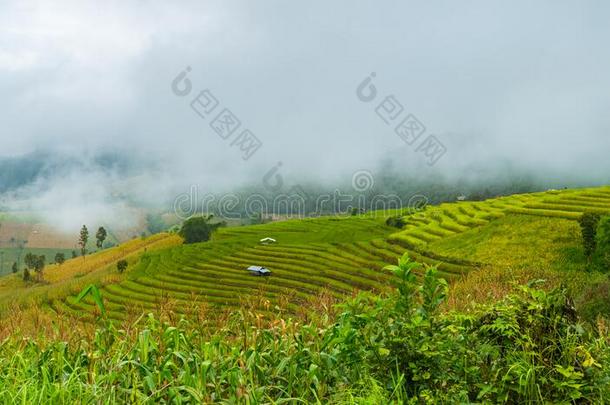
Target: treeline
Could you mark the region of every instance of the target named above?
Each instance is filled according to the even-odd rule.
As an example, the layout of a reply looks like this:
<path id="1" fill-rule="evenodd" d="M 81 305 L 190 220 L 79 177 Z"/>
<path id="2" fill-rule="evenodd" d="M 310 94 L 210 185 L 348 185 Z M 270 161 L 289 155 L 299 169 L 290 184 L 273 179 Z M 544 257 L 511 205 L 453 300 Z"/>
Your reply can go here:
<path id="1" fill-rule="evenodd" d="M 30 252 L 25 255 L 24 260 L 25 267 L 23 270 L 22 277 L 25 282 L 44 282 L 44 271 L 47 259 L 45 255 L 37 255 Z M 80 249 L 80 253 L 83 258 L 88 254 L 88 245 L 90 237 L 88 227 L 84 224 L 80 231 L 78 242 Z M 99 251 L 104 248 L 104 244 L 109 234 L 103 226 L 99 227 L 95 235 L 95 245 Z M 66 260 L 65 254 L 61 252 L 55 253 L 54 263 L 61 266 Z M 19 264 L 15 261 L 12 266 L 12 271 L 14 274 L 19 272 Z M 72 250 L 72 259 L 78 258 L 78 251 Z"/>
<path id="2" fill-rule="evenodd" d="M 533 176 L 505 173 L 503 177 L 486 180 L 477 179 L 476 173 L 464 173 L 463 180 L 457 181 L 437 173 L 423 175 L 401 172 L 390 165 L 371 172 L 362 187 L 353 183 L 353 177 L 330 187 L 318 182 L 295 182 L 283 181 L 272 187 L 259 183 L 254 186 L 245 187 L 229 194 L 195 193 L 176 200 L 174 210 L 183 217 L 194 215 L 211 213 L 224 219 L 247 220 L 254 224 L 264 222 L 269 216 L 276 215 L 309 216 L 361 213 L 373 210 L 389 210 L 399 208 L 421 208 L 422 204 L 436 204 L 463 199 L 477 201 L 500 196 L 547 190 L 551 184 L 536 180 Z"/>

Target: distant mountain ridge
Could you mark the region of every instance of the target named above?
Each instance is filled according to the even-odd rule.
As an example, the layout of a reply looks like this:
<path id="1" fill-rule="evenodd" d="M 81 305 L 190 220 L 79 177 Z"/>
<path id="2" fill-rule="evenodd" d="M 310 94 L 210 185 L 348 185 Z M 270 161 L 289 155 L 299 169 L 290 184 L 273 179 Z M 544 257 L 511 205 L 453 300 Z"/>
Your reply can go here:
<path id="1" fill-rule="evenodd" d="M 0 194 L 14 191 L 32 184 L 42 179 L 49 179 L 69 173 L 75 170 L 91 170 L 116 173 L 125 175 L 137 173 L 144 166 L 140 160 L 135 161 L 127 152 L 111 151 L 105 151 L 92 154 L 77 155 L 64 152 L 39 150 L 24 155 L 13 157 L 0 157 Z"/>

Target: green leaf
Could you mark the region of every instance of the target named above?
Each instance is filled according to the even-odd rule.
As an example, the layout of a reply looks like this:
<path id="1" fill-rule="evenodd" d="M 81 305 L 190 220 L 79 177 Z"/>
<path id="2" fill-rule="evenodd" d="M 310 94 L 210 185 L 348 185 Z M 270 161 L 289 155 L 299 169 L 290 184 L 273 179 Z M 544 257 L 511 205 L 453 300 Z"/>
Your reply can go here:
<path id="1" fill-rule="evenodd" d="M 106 316 L 106 310 L 103 301 L 102 295 L 100 291 L 96 285 L 91 284 L 87 287 L 81 291 L 81 293 L 77 296 L 76 301 L 78 303 L 82 301 L 86 296 L 91 295 L 94 302 L 100 310 L 102 316 Z"/>

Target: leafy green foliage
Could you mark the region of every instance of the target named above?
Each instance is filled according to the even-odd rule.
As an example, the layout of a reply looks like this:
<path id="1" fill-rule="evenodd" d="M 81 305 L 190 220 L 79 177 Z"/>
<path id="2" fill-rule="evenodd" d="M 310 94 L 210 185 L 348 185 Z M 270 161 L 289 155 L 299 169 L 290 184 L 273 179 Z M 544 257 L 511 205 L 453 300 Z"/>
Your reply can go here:
<path id="1" fill-rule="evenodd" d="M 124 260 L 119 260 L 117 263 L 117 270 L 119 273 L 123 273 L 127 268 L 128 267 L 128 263 L 127 260 L 122 259 Z"/>
<path id="2" fill-rule="evenodd" d="M 393 216 L 389 217 L 386 221 L 386 225 L 400 229 L 402 229 L 406 224 L 406 223 L 402 216 L 398 215 L 399 216 Z"/>
<path id="3" fill-rule="evenodd" d="M 208 241 L 211 237 L 212 233 L 225 224 L 223 222 L 217 223 L 211 223 L 213 216 L 212 215 L 205 217 L 193 217 L 184 222 L 179 233 L 184 239 L 186 244 L 190 244 L 204 242 Z"/>
<path id="4" fill-rule="evenodd" d="M 28 252 L 25 256 L 24 261 L 26 265 L 29 270 L 27 280 L 24 272 L 24 280 L 28 281 L 30 279 L 31 271 L 35 271 L 36 274 L 39 281 L 42 279 L 43 273 L 45 267 L 46 261 L 46 257 L 43 255 L 36 255 Z"/>
<path id="5" fill-rule="evenodd" d="M 442 314 L 437 312 L 438 306 L 446 297 L 447 285 L 436 278 L 434 269 L 427 269 L 422 285 L 414 291 L 409 262 L 404 261 L 395 271 L 403 276 L 399 290 L 400 297 L 361 296 L 345 305 L 338 338 L 350 343 L 339 356 L 338 364 L 361 364 L 358 370 L 345 370 L 346 375 L 367 372 L 390 392 L 403 392 L 404 396 L 426 402 L 468 403 L 473 402 L 495 403 L 500 402 L 522 403 L 527 402 L 598 401 L 610 392 L 605 382 L 610 375 L 607 360 L 610 352 L 604 338 L 595 338 L 579 324 L 571 301 L 562 288 L 548 293 L 535 288 L 535 284 L 521 287 L 520 292 L 495 305 L 480 308 L 472 314 Z M 403 303 L 413 303 L 409 307 L 394 305 L 398 299 Z"/>
<path id="6" fill-rule="evenodd" d="M 597 229 L 596 238 L 596 252 L 602 265 L 606 271 L 610 269 L 610 216 L 605 216 L 600 219 Z"/>
<path id="7" fill-rule="evenodd" d="M 26 266 L 30 269 L 32 269 L 35 267 L 35 263 L 37 259 L 37 256 L 31 253 L 27 253 L 24 258 L 24 262 Z"/>
<path id="8" fill-rule="evenodd" d="M 591 258 L 596 248 L 596 239 L 597 227 L 601 217 L 597 214 L 591 213 L 584 213 L 579 220 L 580 225 L 582 234 L 584 251 L 586 257 Z"/>
<path id="9" fill-rule="evenodd" d="M 91 340 L 71 343 L 9 339 L 0 346 L 0 401 L 29 403 L 37 401 L 135 403 L 393 403 L 519 403 L 548 402 L 602 403 L 610 394 L 610 348 L 606 339 L 579 323 L 571 301 L 562 288 L 547 292 L 537 288 L 538 282 L 530 283 L 497 304 L 476 308 L 470 313 L 443 313 L 440 309 L 447 293 L 447 286 L 432 267 L 424 268 L 404 255 L 396 265 L 387 267 L 396 274 L 397 290 L 382 296 L 362 293 L 340 305 L 338 319 L 317 317 L 305 325 L 279 318 L 263 328 L 253 326 L 247 310 L 236 312 L 222 328 L 210 331 L 184 319 L 174 324 L 160 322 L 151 315 L 127 329 L 117 329 L 110 323 L 103 323 Z M 78 296 L 78 300 L 90 296 L 105 315 L 101 294 L 95 286 L 90 286 Z M 423 280 L 416 275 L 424 269 Z"/>
<path id="10" fill-rule="evenodd" d="M 413 261 L 409 258 L 408 254 L 404 254 L 398 261 L 398 265 L 390 265 L 385 267 L 384 269 L 392 272 L 397 278 L 395 285 L 400 293 L 399 298 L 397 302 L 401 309 L 406 309 L 411 307 L 413 298 L 417 290 L 415 270 L 421 267 L 419 263 Z"/>
<path id="11" fill-rule="evenodd" d="M 81 293 L 77 296 L 76 301 L 78 303 L 82 301 L 86 296 L 91 296 L 94 302 L 97 306 L 102 316 L 106 316 L 106 311 L 101 292 L 97 286 L 92 284 L 87 287 L 81 291 Z"/>
<path id="12" fill-rule="evenodd" d="M 80 232 L 79 241 L 79 245 L 81 249 L 81 255 L 84 257 L 86 253 L 87 249 L 86 247 L 88 242 L 89 236 L 89 232 L 86 226 L 84 224 Z"/>
<path id="13" fill-rule="evenodd" d="M 98 249 L 102 249 L 103 247 L 104 242 L 106 239 L 108 234 L 104 227 L 100 227 L 97 232 L 96 235 L 96 245 Z"/>
<path id="14" fill-rule="evenodd" d="M 59 264 L 60 265 L 64 263 L 66 259 L 64 253 L 57 253 L 55 256 L 55 263 Z"/>

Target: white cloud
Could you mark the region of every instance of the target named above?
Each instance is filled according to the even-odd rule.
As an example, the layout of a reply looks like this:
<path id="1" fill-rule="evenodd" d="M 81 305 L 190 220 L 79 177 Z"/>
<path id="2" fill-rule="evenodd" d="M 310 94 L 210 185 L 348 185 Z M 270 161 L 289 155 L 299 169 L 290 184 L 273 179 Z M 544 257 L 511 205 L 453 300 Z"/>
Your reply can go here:
<path id="1" fill-rule="evenodd" d="M 256 182 L 275 163 L 283 160 L 285 170 L 320 177 L 353 168 L 364 169 L 389 151 L 404 149 L 404 160 L 421 163 L 422 158 L 406 145 L 375 115 L 374 106 L 359 103 L 354 90 L 364 76 L 376 70 L 380 95 L 393 94 L 451 147 L 444 159 L 448 171 L 470 161 L 505 158 L 552 167 L 587 160 L 587 171 L 600 173 L 609 168 L 608 160 L 585 158 L 608 149 L 610 123 L 607 115 L 610 57 L 606 50 L 610 29 L 604 17 L 610 8 L 604 3 L 585 2 L 559 5 L 553 1 L 507 3 L 471 2 L 466 5 L 443 1 L 436 5 L 388 0 L 384 2 L 320 1 L 301 3 L 267 0 L 258 2 L 194 1 L 179 2 L 8 1 L 0 4 L 0 81 L 3 147 L 0 154 L 18 154 L 37 148 L 98 149 L 112 147 L 138 151 L 161 163 L 174 182 L 197 182 L 227 187 L 249 178 Z M 175 97 L 168 89 L 172 78 L 187 65 L 193 68 L 191 78 L 196 89 L 208 88 L 265 143 L 261 152 L 248 163 L 189 109 L 189 100 Z M 574 147 L 575 131 L 581 142 Z"/>

